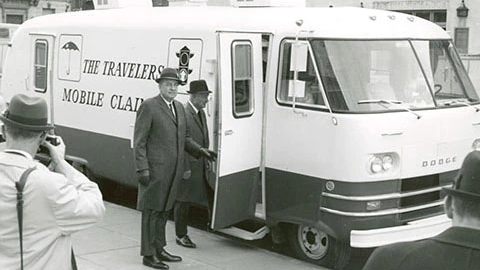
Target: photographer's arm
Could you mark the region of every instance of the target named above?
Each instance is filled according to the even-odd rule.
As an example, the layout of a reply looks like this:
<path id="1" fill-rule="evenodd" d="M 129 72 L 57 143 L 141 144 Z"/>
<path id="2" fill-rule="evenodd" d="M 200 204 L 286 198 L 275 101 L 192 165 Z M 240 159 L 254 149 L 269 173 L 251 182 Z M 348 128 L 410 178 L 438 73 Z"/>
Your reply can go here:
<path id="1" fill-rule="evenodd" d="M 69 164 L 65 160 L 65 145 L 61 137 L 57 137 L 59 144 L 55 146 L 50 143 L 51 142 L 45 141 L 41 144 L 48 149 L 51 158 L 51 162 L 49 166 L 51 170 L 62 174 L 69 179 L 73 179 L 76 170 Z"/>
<path id="2" fill-rule="evenodd" d="M 49 141 L 45 141 L 41 144 L 48 149 L 50 154 L 51 160 L 49 167 L 52 171 L 59 173 L 65 176 L 69 180 L 71 184 L 78 188 L 81 185 L 87 183 L 93 183 L 84 175 L 78 171 L 65 160 L 65 145 L 61 137 L 56 137 L 60 143 L 55 146 L 48 142 Z"/>
<path id="3" fill-rule="evenodd" d="M 43 185 L 50 199 L 60 230 L 66 235 L 90 226 L 96 223 L 104 216 L 105 208 L 101 192 L 97 184 L 91 181 L 85 176 L 64 160 L 65 154 L 65 145 L 59 136 L 60 145 L 54 146 L 48 142 L 44 142 L 43 145 L 48 148 L 52 159 L 52 169 L 58 174 L 53 174 L 45 175 L 44 180 L 45 184 Z"/>

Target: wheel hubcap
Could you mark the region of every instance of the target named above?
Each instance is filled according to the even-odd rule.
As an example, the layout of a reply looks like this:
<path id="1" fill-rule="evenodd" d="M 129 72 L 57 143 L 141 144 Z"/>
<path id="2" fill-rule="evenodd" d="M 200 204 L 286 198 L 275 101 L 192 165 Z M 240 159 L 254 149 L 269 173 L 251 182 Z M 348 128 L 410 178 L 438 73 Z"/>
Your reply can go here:
<path id="1" fill-rule="evenodd" d="M 328 239 L 328 235 L 321 231 L 315 228 L 307 226 L 299 226 L 298 231 L 297 237 L 300 245 L 305 255 L 310 258 L 316 260 L 320 259 L 324 257 L 328 249 L 329 245 Z"/>

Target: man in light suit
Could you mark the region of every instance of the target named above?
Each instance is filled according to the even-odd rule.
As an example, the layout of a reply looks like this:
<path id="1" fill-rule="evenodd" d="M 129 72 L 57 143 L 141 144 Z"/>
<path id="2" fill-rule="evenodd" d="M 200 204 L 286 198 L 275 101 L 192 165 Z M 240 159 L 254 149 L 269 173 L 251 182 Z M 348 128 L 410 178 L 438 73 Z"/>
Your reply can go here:
<path id="1" fill-rule="evenodd" d="M 210 188 L 208 184 L 209 168 L 210 165 L 207 159 L 202 157 L 198 159 L 192 156 L 187 154 L 185 166 L 185 171 L 190 173 L 186 174 L 179 184 L 178 191 L 177 201 L 174 207 L 174 212 L 176 239 L 176 244 L 189 248 L 195 248 L 196 244 L 191 241 L 187 231 L 187 223 L 189 211 L 191 204 L 195 204 L 210 209 L 211 200 L 208 196 L 208 191 Z M 190 131 L 190 134 L 193 140 L 207 150 L 209 145 L 208 129 L 204 109 L 208 101 L 208 97 L 211 92 L 203 79 L 190 82 L 189 91 L 190 97 L 185 106 L 187 125 Z"/>
<path id="2" fill-rule="evenodd" d="M 364 266 L 363 270 L 412 270 L 416 269 L 427 270 L 470 270 L 479 269 L 480 263 L 480 151 L 473 151 L 467 155 L 456 178 L 454 187 L 443 189 L 447 194 L 445 202 L 445 208 L 447 216 L 452 219 L 452 227 L 432 238 L 411 242 L 399 243 L 377 248 Z"/>
<path id="3" fill-rule="evenodd" d="M 164 249 L 166 245 L 165 234 L 165 228 L 169 213 L 173 207 L 177 193 L 177 186 L 184 173 L 184 150 L 188 151 L 192 155 L 198 158 L 202 156 L 210 157 L 209 151 L 201 147 L 190 138 L 187 127 L 185 112 L 182 104 L 174 99 L 177 95 L 177 91 L 180 80 L 177 70 L 172 68 L 165 68 L 158 79 L 156 79 L 160 91 L 159 95 L 145 100 L 137 110 L 134 135 L 134 148 L 135 162 L 139 184 L 137 206 L 142 212 L 141 253 L 144 265 L 157 269 L 169 269 L 168 265 L 164 261 L 174 262 L 181 261 L 181 257 L 170 254 Z"/>
<path id="4" fill-rule="evenodd" d="M 72 270 L 77 268 L 72 251 L 72 233 L 91 227 L 102 219 L 105 213 L 105 208 L 100 190 L 97 184 L 91 181 L 84 175 L 78 171 L 65 160 L 65 145 L 60 137 L 56 137 L 59 145 L 53 145 L 46 140 L 54 126 L 48 123 L 48 107 L 46 101 L 39 97 L 32 97 L 22 94 L 13 96 L 7 109 L 0 119 L 3 123 L 2 132 L 6 140 L 6 149 L 0 153 L 0 269 L 20 269 L 23 260 L 23 268 L 31 270 L 54 269 Z M 21 177 L 29 168 L 35 168 L 26 179 L 23 191 L 23 212 L 17 217 L 17 187 Z M 51 161 L 48 167 L 34 159 L 41 144 L 48 150 Z M 19 216 L 22 217 L 22 235 L 23 249 L 19 248 L 20 235 L 19 224 Z"/>

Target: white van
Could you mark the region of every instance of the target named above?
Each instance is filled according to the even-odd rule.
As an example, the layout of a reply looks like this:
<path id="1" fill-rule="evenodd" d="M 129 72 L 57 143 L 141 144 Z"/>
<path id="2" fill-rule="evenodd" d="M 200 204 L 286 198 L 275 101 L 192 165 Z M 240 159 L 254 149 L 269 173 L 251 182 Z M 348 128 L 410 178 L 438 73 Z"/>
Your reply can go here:
<path id="1" fill-rule="evenodd" d="M 3 65 L 7 50 L 8 50 L 9 43 L 15 31 L 18 27 L 19 25 L 17 24 L 5 23 L 0 23 L 0 79 L 1 81 L 3 70 Z M 0 107 L 0 110 L 5 109 Z"/>
<path id="2" fill-rule="evenodd" d="M 136 111 L 143 100 L 159 94 L 154 79 L 164 67 L 178 68 L 185 84 L 179 88 L 179 100 L 186 101 L 189 80 L 205 79 L 213 92 L 207 110 L 207 117 L 213 149 L 220 154 L 216 163 L 215 201 L 211 227 L 247 239 L 258 239 L 270 232 L 276 242 L 287 236 L 294 251 L 300 258 L 339 269 L 348 261 L 350 247 L 368 248 L 395 242 L 431 237 L 451 225 L 443 212 L 443 187 L 450 185 L 466 154 L 480 145 L 479 93 L 472 86 L 449 35 L 435 24 L 414 16 L 392 12 L 359 8 L 244 8 L 222 7 L 159 7 L 85 11 L 38 17 L 27 21 L 18 29 L 7 57 L 1 88 L 7 100 L 19 92 L 44 97 L 49 103 L 51 120 L 68 145 L 68 154 L 88 161 L 88 168 L 95 176 L 114 180 L 123 185 L 136 187 L 132 148 L 132 142 Z M 261 221 L 266 226 L 250 234 L 230 226 L 245 220 Z"/>

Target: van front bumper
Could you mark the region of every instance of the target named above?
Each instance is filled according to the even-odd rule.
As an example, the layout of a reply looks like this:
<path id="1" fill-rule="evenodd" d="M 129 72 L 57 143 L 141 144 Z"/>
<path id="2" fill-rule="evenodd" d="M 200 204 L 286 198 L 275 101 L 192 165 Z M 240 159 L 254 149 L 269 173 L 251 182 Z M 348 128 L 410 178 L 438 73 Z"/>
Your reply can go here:
<path id="1" fill-rule="evenodd" d="M 350 242 L 352 247 L 361 248 L 371 248 L 398 242 L 413 241 L 422 239 L 432 237 L 442 232 L 451 226 L 451 220 L 444 214 L 441 215 L 409 222 L 405 225 L 369 230 L 352 230 L 350 234 Z"/>

